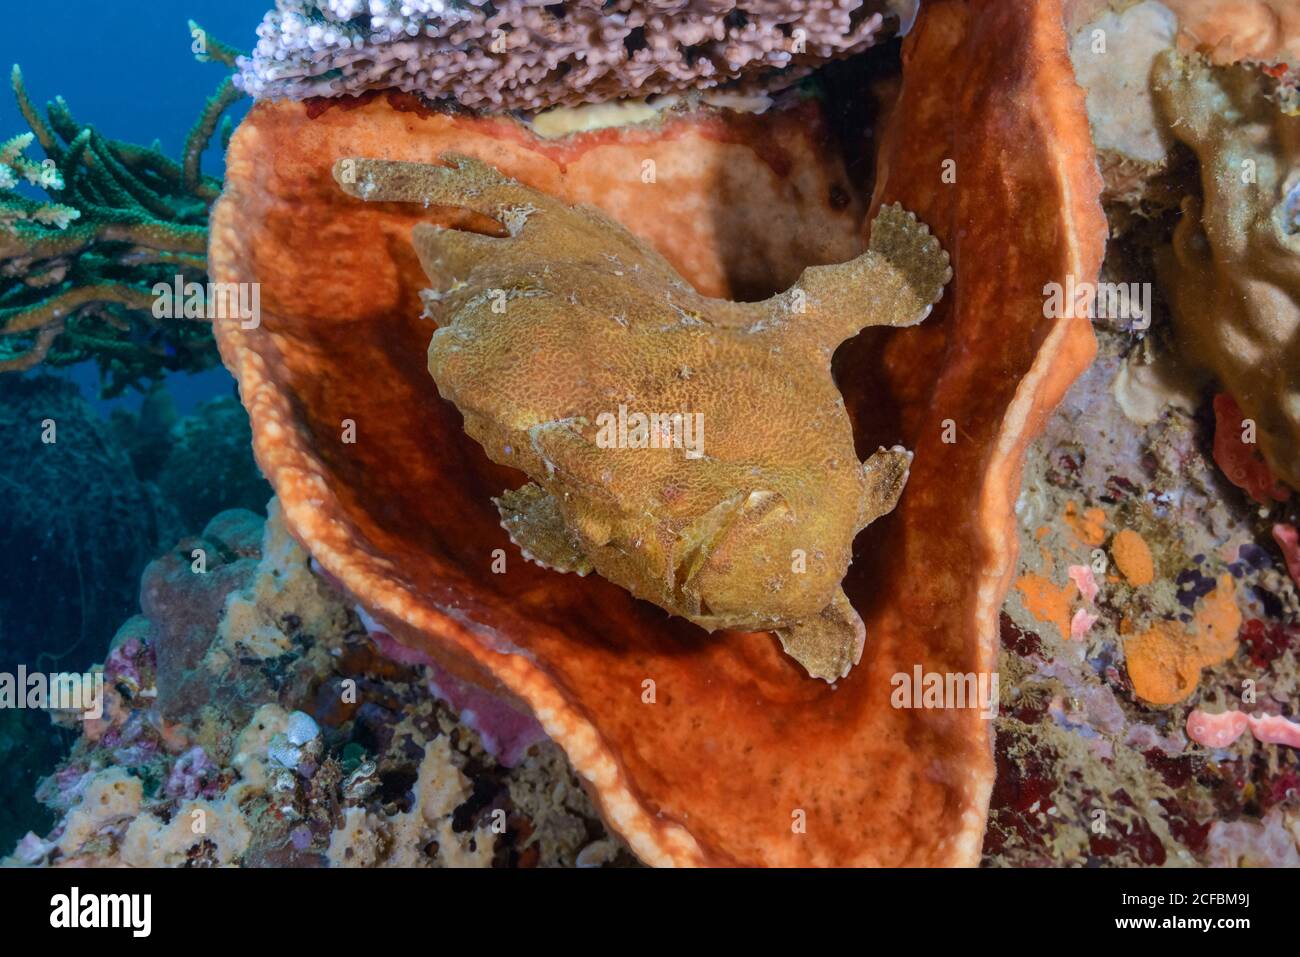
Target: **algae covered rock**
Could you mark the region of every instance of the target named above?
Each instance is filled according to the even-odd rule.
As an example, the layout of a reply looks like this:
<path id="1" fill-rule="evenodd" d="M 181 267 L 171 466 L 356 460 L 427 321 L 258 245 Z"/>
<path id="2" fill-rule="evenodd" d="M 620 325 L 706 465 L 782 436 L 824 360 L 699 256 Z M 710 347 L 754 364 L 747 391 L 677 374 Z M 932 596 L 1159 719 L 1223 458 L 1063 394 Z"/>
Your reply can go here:
<path id="1" fill-rule="evenodd" d="M 347 597 L 314 572 L 307 554 L 289 535 L 273 502 L 267 519 L 237 509 L 214 517 L 199 538 L 184 541 L 152 565 L 143 583 L 144 612 L 122 625 L 103 665 L 105 699 L 102 718 L 76 722 L 73 747 L 57 764 L 52 754 L 36 796 L 47 808 L 39 832 L 25 835 L 0 816 L 0 866 L 451 866 L 549 866 L 579 863 L 631 863 L 630 855 L 604 829 L 590 800 L 554 743 L 538 741 L 509 764 L 499 763 L 477 733 L 434 696 L 447 677 L 424 665 L 384 657 L 385 643 L 361 626 Z M 208 551 L 210 562 L 202 572 L 189 563 L 195 546 Z M 31 715 L 50 725 L 43 712 L 12 709 L 4 714 Z M 6 753 L 7 727 L 0 719 L 0 757 Z M 30 736 L 14 754 L 32 757 Z"/>
<path id="2" fill-rule="evenodd" d="M 1171 249 L 1158 263 L 1162 281 L 1170 295 L 1178 339 L 1189 356 L 1215 373 L 1258 429 L 1258 447 L 1276 474 L 1300 489 L 1300 118 L 1271 94 L 1277 83 L 1258 68 L 1242 65 L 1219 67 L 1171 51 L 1158 58 L 1152 80 L 1159 102 L 1171 121 L 1171 132 L 1195 152 L 1200 163 L 1203 197 L 1187 196 Z"/>

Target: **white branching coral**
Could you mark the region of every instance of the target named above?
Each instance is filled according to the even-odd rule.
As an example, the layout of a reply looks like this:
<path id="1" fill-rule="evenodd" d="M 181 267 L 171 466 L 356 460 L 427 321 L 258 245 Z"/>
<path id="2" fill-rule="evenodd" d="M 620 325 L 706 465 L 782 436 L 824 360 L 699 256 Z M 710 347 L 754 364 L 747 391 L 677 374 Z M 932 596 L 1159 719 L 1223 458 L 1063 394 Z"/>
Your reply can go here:
<path id="1" fill-rule="evenodd" d="M 354 94 L 387 87 L 486 110 L 534 109 L 711 87 L 735 81 L 777 88 L 794 83 L 823 61 L 860 52 L 886 36 L 910 27 L 918 0 L 815 0 L 800 4 L 770 0 L 576 0 L 547 4 L 531 0 L 280 0 L 258 28 L 259 41 L 251 57 L 242 59 L 239 82 L 252 96 L 297 99 Z"/>
<path id="2" fill-rule="evenodd" d="M 29 132 L 14 136 L 0 144 L 0 229 L 12 230 L 16 222 L 28 221 L 59 229 L 66 229 L 70 222 L 80 217 L 80 210 L 58 203 L 29 200 L 14 192 L 22 181 L 47 191 L 64 189 L 64 183 L 60 173 L 53 163 L 43 164 L 27 159 L 23 154 L 36 138 Z"/>

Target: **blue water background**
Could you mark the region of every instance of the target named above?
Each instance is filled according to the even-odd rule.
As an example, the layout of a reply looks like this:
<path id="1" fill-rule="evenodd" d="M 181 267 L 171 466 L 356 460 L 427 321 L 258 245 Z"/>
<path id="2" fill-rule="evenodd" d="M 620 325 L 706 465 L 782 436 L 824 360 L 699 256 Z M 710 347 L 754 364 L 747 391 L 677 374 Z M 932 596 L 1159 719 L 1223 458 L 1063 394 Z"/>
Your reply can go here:
<path id="1" fill-rule="evenodd" d="M 187 21 L 193 19 L 214 37 L 247 52 L 256 40 L 254 30 L 273 0 L 67 0 L 60 2 L 5 0 L 0 11 L 0 64 L 4 71 L 4 89 L 0 91 L 0 141 L 27 129 L 8 86 L 9 68 L 16 62 L 22 67 L 29 95 L 38 108 L 61 94 L 78 121 L 93 126 L 105 137 L 148 145 L 159 139 L 166 154 L 179 160 L 185 138 L 208 97 L 213 93 L 226 71 L 221 64 L 196 62 Z M 181 415 L 191 411 L 199 401 L 231 392 L 235 383 L 223 369 L 196 375 L 172 375 L 167 383 Z M 61 371 L 79 384 L 88 398 L 105 410 L 111 405 L 98 400 L 98 374 L 92 365 Z M 214 176 L 222 173 L 220 144 L 213 144 L 204 157 L 203 170 Z M 141 396 L 130 392 L 111 404 L 138 408 Z M 247 99 L 228 114 L 237 122 L 248 109 Z M 41 156 L 37 146 L 28 155 Z"/>
<path id="2" fill-rule="evenodd" d="M 0 64 L 5 82 L 0 92 L 0 141 L 28 130 L 9 89 L 9 69 L 16 62 L 22 67 L 28 92 L 39 109 L 61 94 L 78 122 L 92 125 L 105 137 L 149 146 L 158 140 L 167 155 L 179 160 L 187 134 L 228 69 L 220 64 L 196 62 L 187 21 L 192 18 L 213 36 L 243 51 L 254 45 L 256 27 L 271 0 L 0 0 Z M 32 553 L 27 567 L 22 554 L 9 555 L 0 578 L 0 643 L 0 669 L 12 674 L 20 664 L 36 671 L 51 667 L 78 671 L 105 659 L 109 638 L 138 607 L 132 597 L 148 554 L 112 553 L 132 566 L 94 566 L 92 611 L 85 609 L 78 572 L 60 583 L 67 555 L 80 548 L 81 535 L 98 545 L 114 541 L 114 517 L 97 521 L 92 510 L 72 508 L 73 518 L 60 521 L 61 493 L 33 486 L 19 494 L 49 495 L 49 534 L 43 539 L 26 525 L 17 540 Z M 44 714 L 20 709 L 3 709 L 0 718 L 0 859 L 27 830 L 48 834 L 57 816 L 34 799 L 38 783 L 66 753 L 76 735 L 53 725 Z M 198 375 L 172 374 L 165 382 L 180 415 L 190 414 L 200 402 L 235 392 L 234 379 L 221 367 Z M 71 380 L 103 417 L 116 407 L 138 410 L 144 397 L 133 390 L 109 403 L 99 399 L 99 375 L 93 363 L 57 371 L 40 367 L 30 375 L 52 374 Z M 203 171 L 220 176 L 224 170 L 219 142 L 204 156 Z M 4 527 L 14 490 L 10 487 L 0 511 L 0 528 Z M 249 107 L 246 100 L 227 114 L 238 121 Z M 123 541 L 135 542 L 137 529 L 122 529 Z M 149 528 L 157 516 L 141 515 L 139 528 Z M 201 521 L 180 530 L 190 535 L 203 526 Z M 29 158 L 43 158 L 38 144 L 28 151 Z M 22 473 L 9 469 L 10 486 Z"/>

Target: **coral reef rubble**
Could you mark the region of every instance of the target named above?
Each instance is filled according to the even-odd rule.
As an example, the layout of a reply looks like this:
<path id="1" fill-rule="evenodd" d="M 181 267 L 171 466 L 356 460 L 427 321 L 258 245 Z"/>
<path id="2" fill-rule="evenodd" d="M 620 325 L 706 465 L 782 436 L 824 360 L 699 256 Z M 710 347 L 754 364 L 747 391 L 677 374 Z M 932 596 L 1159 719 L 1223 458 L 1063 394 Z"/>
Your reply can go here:
<path id="1" fill-rule="evenodd" d="M 242 510 L 218 514 L 198 538 L 184 540 L 150 567 L 142 586 L 142 613 L 122 625 L 102 666 L 107 698 L 103 719 L 72 722 L 79 733 L 71 753 L 42 784 L 38 795 L 60 818 L 49 834 L 24 837 L 6 864 L 67 866 L 542 866 L 633 862 L 617 841 L 609 837 L 557 748 L 548 742 L 535 744 L 509 769 L 497 763 L 469 730 L 430 694 L 422 668 L 383 657 L 342 594 L 312 571 L 307 554 L 287 535 L 273 502 L 267 521 Z"/>

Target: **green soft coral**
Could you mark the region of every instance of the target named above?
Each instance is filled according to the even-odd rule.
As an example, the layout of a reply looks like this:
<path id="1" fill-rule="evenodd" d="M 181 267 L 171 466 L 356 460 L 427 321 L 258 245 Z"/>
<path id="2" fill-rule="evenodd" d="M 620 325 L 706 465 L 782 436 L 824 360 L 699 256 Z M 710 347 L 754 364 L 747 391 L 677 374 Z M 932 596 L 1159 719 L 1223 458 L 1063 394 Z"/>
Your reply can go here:
<path id="1" fill-rule="evenodd" d="M 100 368 L 107 396 L 154 381 L 171 371 L 198 371 L 215 365 L 218 359 L 209 326 L 191 320 L 154 318 L 152 287 L 181 280 L 206 286 L 207 215 L 222 186 L 218 179 L 200 173 L 200 158 L 238 94 L 227 77 L 207 104 L 187 139 L 181 163 L 164 156 L 157 144 L 147 147 L 111 140 L 76 119 L 61 97 L 48 104 L 43 115 L 30 101 L 19 66 L 12 67 L 13 92 L 30 130 L 0 144 L 0 372 L 22 371 L 41 364 L 58 367 L 93 360 Z M 234 52 L 209 40 L 205 58 L 225 65 Z M 44 161 L 29 160 L 26 152 L 37 143 L 45 153 Z M 21 195 L 19 189 L 44 192 L 44 199 Z"/>

